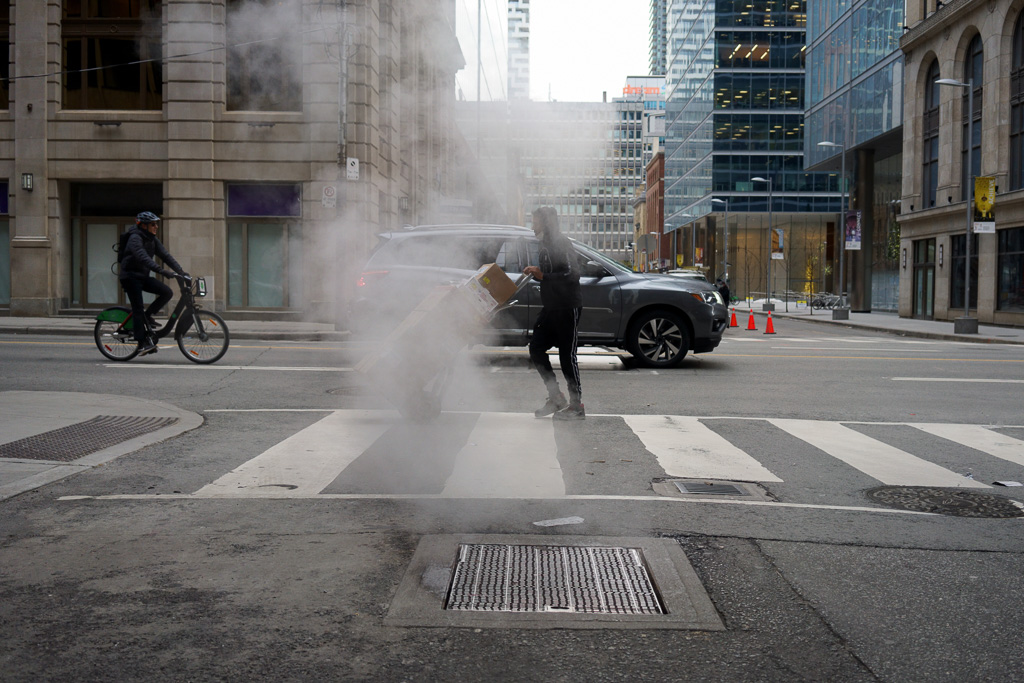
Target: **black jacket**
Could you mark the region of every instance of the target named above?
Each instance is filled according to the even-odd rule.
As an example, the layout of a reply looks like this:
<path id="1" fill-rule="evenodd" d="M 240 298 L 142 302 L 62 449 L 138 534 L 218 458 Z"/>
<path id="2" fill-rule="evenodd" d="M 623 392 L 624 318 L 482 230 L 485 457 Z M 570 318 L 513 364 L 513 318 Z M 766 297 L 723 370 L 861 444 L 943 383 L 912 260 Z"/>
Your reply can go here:
<path id="1" fill-rule="evenodd" d="M 155 236 L 137 226 L 130 231 L 125 250 L 121 255 L 119 279 L 125 279 L 131 277 L 147 277 L 151 271 L 161 272 L 165 270 L 155 262 L 154 257 L 159 256 L 161 260 L 178 274 L 184 274 L 184 270 Z"/>
<path id="2" fill-rule="evenodd" d="M 544 277 L 540 282 L 541 302 L 544 308 L 554 310 L 578 308 L 582 306 L 582 298 L 580 286 L 580 270 L 578 256 L 569 239 L 560 233 L 552 235 L 545 234 L 540 240 L 539 265 Z"/>

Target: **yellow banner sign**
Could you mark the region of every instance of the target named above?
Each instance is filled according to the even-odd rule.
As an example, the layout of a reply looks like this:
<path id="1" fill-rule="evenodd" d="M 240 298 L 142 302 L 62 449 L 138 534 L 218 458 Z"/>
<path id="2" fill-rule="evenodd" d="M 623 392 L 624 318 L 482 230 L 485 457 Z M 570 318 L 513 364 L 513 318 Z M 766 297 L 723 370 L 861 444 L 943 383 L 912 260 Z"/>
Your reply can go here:
<path id="1" fill-rule="evenodd" d="M 975 233 L 995 233 L 994 205 L 995 201 L 995 178 L 979 176 L 975 178 L 975 189 L 973 223 Z"/>

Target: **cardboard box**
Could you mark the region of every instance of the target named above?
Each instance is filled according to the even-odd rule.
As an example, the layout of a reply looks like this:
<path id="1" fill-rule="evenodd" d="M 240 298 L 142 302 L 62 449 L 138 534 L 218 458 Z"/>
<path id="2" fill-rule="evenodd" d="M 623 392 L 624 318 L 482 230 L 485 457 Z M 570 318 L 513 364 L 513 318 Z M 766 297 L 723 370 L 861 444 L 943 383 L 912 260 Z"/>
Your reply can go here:
<path id="1" fill-rule="evenodd" d="M 516 292 L 515 283 L 495 263 L 483 265 L 466 285 L 473 287 L 479 287 L 485 289 L 493 298 L 496 306 L 506 303 Z"/>

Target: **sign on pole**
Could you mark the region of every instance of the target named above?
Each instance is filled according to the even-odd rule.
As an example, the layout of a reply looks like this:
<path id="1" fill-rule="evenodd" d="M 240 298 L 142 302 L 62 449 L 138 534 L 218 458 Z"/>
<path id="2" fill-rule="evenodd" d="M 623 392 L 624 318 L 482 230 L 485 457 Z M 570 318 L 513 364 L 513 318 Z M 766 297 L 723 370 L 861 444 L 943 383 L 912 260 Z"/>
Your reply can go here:
<path id="1" fill-rule="evenodd" d="M 861 214 L 861 210 L 848 211 L 846 218 L 845 241 L 845 250 L 861 250 L 862 235 Z"/>
<path id="2" fill-rule="evenodd" d="M 775 228 L 771 230 L 772 240 L 771 250 L 772 248 L 771 258 L 774 260 L 784 260 L 784 231 L 780 228 Z"/>
<path id="3" fill-rule="evenodd" d="M 346 178 L 349 180 L 359 180 L 359 158 L 349 157 L 347 158 L 346 173 Z"/>
<path id="4" fill-rule="evenodd" d="M 987 177 L 977 176 L 975 180 L 975 190 L 973 224 L 975 233 L 995 233 L 994 205 L 995 201 L 995 177 Z"/>

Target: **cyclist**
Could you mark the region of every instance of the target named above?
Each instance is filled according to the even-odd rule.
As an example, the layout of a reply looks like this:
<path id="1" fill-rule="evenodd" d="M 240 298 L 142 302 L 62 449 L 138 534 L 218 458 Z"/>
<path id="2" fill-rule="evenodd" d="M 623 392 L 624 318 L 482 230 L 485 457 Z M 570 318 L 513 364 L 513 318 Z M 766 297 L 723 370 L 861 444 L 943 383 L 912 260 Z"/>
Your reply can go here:
<path id="1" fill-rule="evenodd" d="M 133 325 L 134 337 L 140 348 L 140 356 L 156 350 L 155 342 L 148 338 L 142 320 L 147 319 L 151 328 L 158 327 L 152 317 L 173 297 L 171 288 L 151 276 L 151 271 L 166 277 L 172 277 L 176 274 L 185 277 L 189 276 L 168 251 L 156 236 L 161 219 L 154 212 L 144 211 L 137 215 L 135 228 L 131 229 L 120 253 L 120 283 L 130 301 L 133 319 L 139 323 Z M 142 292 L 154 293 L 158 297 L 144 310 Z M 159 257 L 173 272 L 158 265 L 154 259 L 155 255 Z"/>

